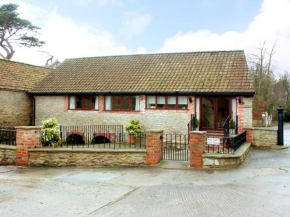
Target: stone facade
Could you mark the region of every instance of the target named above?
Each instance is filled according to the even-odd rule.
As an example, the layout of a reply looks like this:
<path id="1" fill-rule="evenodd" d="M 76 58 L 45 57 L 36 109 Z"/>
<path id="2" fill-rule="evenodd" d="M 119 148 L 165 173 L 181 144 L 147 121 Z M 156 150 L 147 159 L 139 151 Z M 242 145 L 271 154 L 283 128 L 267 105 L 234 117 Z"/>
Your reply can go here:
<path id="1" fill-rule="evenodd" d="M 61 125 L 127 125 L 131 119 L 138 119 L 143 126 L 145 130 L 152 129 L 163 129 L 165 133 L 175 132 L 180 133 L 187 133 L 187 124 L 189 121 L 190 116 L 187 110 L 155 110 L 145 109 L 145 96 L 140 96 L 140 111 L 136 112 L 132 111 L 128 112 L 108 111 L 101 111 L 103 99 L 100 95 L 99 102 L 99 111 L 94 111 L 68 110 L 67 108 L 68 102 L 65 96 L 35 96 L 36 110 L 36 125 L 41 125 L 41 121 L 53 117 L 57 118 L 57 119 Z"/>
<path id="2" fill-rule="evenodd" d="M 12 165 L 16 164 L 16 148 L 15 146 L 1 145 L 0 146 L 0 165 Z"/>
<path id="3" fill-rule="evenodd" d="M 0 90 L 0 126 L 27 126 L 31 125 L 32 111 L 32 99 L 26 92 L 22 91 L 4 90 Z"/>
<path id="4" fill-rule="evenodd" d="M 84 166 L 88 167 L 109 166 L 137 166 L 146 164 L 146 150 L 108 150 L 84 149 L 74 150 L 63 148 L 39 148 L 35 149 L 29 149 L 29 166 Z"/>
<path id="5" fill-rule="evenodd" d="M 243 127 L 244 128 L 252 127 L 252 119 L 253 117 L 252 112 L 252 108 L 253 98 L 251 97 L 241 97 L 241 103 L 239 103 L 239 97 L 237 97 L 237 111 L 239 128 L 238 131 L 240 133 L 244 131 Z"/>

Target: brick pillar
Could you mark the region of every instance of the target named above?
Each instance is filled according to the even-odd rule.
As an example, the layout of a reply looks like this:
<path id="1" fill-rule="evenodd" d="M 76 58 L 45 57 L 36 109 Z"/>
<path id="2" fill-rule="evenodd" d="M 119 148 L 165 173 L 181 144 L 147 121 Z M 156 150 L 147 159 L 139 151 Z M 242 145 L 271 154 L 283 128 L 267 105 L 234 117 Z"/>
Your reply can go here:
<path id="1" fill-rule="evenodd" d="M 253 136 L 252 138 L 253 131 L 253 128 L 245 128 L 242 130 L 246 130 L 247 132 L 247 139 L 246 137 L 247 141 L 248 142 L 252 143 Z"/>
<path id="2" fill-rule="evenodd" d="M 163 131 L 161 130 L 148 130 L 146 133 L 146 140 L 147 158 L 147 164 L 150 165 L 154 165 L 158 164 L 162 159 L 163 161 Z"/>
<path id="3" fill-rule="evenodd" d="M 16 127 L 17 132 L 16 135 L 16 161 L 17 165 L 24 166 L 28 166 L 29 160 L 29 156 L 28 149 L 41 146 L 41 127 L 37 126 L 23 126 L 19 127 Z"/>
<path id="4" fill-rule="evenodd" d="M 189 133 L 190 138 L 189 142 L 190 162 L 190 167 L 201 168 L 202 166 L 202 155 L 206 149 L 206 132 L 204 131 L 193 131 Z"/>

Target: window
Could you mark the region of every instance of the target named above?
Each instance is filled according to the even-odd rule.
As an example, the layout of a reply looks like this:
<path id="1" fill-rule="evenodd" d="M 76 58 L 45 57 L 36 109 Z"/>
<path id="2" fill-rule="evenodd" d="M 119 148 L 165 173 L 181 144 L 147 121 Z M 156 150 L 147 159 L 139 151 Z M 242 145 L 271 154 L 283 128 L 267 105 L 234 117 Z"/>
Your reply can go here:
<path id="1" fill-rule="evenodd" d="M 139 111 L 139 96 L 106 96 L 105 99 L 105 110 L 110 110 L 121 111 L 119 110 L 126 111 Z"/>
<path id="2" fill-rule="evenodd" d="M 188 107 L 188 102 L 187 96 L 147 96 L 147 108 L 167 109 L 187 109 Z"/>
<path id="3" fill-rule="evenodd" d="M 69 99 L 69 109 L 74 110 L 98 110 L 98 96 L 70 96 Z"/>

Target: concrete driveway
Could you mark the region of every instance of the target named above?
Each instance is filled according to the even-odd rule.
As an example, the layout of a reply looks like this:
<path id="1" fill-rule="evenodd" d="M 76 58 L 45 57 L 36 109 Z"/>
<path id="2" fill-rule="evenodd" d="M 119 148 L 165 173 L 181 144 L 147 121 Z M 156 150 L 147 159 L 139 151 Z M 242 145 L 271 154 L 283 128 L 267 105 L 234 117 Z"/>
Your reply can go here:
<path id="1" fill-rule="evenodd" d="M 163 162 L 159 167 L 127 168 L 77 168 L 73 167 L 67 168 L 21 168 L 13 166 L 0 167 L 0 216 L 112 216 L 236 216 L 290 216 L 290 149 L 279 150 L 259 149 L 253 149 L 242 166 L 232 170 L 198 170 L 188 168 L 188 164 L 183 162 Z M 285 132 L 285 143 L 290 144 L 290 126 Z"/>

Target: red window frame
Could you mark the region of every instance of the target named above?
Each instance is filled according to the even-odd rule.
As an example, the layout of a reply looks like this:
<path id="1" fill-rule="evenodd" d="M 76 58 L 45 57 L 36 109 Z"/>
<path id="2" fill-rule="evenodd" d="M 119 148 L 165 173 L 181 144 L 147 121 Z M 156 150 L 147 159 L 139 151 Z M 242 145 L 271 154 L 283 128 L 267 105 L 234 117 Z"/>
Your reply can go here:
<path id="1" fill-rule="evenodd" d="M 139 96 L 137 95 L 130 96 L 128 95 L 111 95 L 111 110 L 106 110 L 104 111 L 130 111 L 130 112 L 134 111 L 138 112 L 140 111 L 140 107 L 139 110 L 132 110 L 132 97 Z M 125 109 L 125 110 L 123 108 L 123 97 L 129 97 L 129 109 Z M 114 109 L 114 98 L 116 97 L 120 97 L 120 109 Z M 140 96 L 139 99 L 140 100 Z M 140 101 L 138 102 L 140 103 Z"/>
<path id="2" fill-rule="evenodd" d="M 148 95 L 146 97 L 146 109 L 165 110 L 188 110 L 188 104 L 187 104 L 187 108 L 183 109 L 182 108 L 178 108 L 178 97 L 180 96 L 164 95 L 159 96 L 155 95 Z M 147 98 L 150 96 L 156 97 L 155 98 L 155 108 L 149 108 L 147 107 L 147 103 L 148 99 Z M 165 97 L 165 108 L 158 108 L 157 105 L 157 97 Z M 176 97 L 176 103 L 175 108 L 168 108 L 168 97 Z M 187 97 L 187 101 L 188 103 L 188 96 L 185 97 Z"/>
<path id="3" fill-rule="evenodd" d="M 93 110 L 97 111 L 99 109 L 93 109 L 92 106 L 92 97 L 94 96 L 80 95 L 82 96 L 78 95 L 71 95 L 67 97 L 69 97 L 68 104 L 69 111 L 70 110 Z M 70 106 L 70 98 L 73 96 L 75 97 L 75 109 L 71 109 Z M 85 102 L 84 98 L 87 97 L 89 97 L 89 108 L 84 108 L 84 100 Z M 77 108 L 77 98 L 80 97 L 81 97 L 82 104 L 82 108 Z M 100 97 L 96 95 L 95 97 Z"/>

